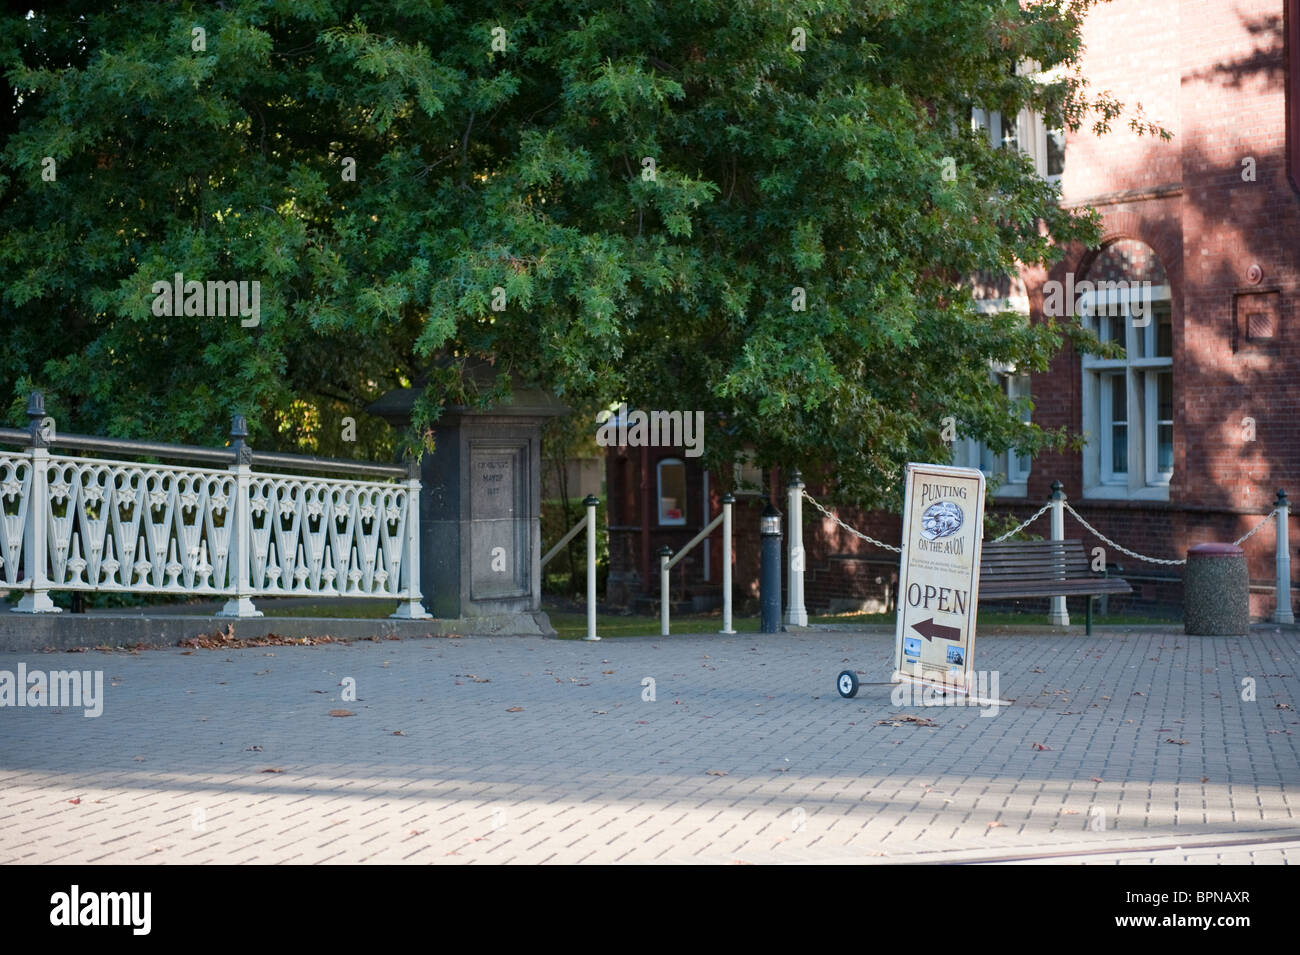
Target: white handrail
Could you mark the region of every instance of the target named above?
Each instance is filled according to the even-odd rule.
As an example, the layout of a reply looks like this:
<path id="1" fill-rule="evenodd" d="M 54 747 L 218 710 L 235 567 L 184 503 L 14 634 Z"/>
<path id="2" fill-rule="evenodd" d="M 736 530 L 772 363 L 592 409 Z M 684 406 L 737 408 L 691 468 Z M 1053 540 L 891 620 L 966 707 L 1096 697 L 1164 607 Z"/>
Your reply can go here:
<path id="1" fill-rule="evenodd" d="M 669 570 L 721 524 L 724 530 L 723 541 L 723 633 L 734 633 L 731 624 L 732 603 L 731 584 L 731 529 L 731 510 L 734 499 L 729 493 L 722 498 L 722 512 L 709 523 L 674 555 L 660 552 L 660 600 L 661 636 L 670 635 L 670 618 L 669 597 L 670 581 Z"/>
<path id="2" fill-rule="evenodd" d="M 586 515 L 567 532 L 541 559 L 540 567 L 544 567 L 552 559 L 583 529 L 587 529 L 587 633 L 583 640 L 590 641 L 597 641 L 601 639 L 596 633 L 597 602 L 596 597 L 596 510 L 600 501 L 593 495 L 589 495 L 583 502 L 586 509 Z"/>

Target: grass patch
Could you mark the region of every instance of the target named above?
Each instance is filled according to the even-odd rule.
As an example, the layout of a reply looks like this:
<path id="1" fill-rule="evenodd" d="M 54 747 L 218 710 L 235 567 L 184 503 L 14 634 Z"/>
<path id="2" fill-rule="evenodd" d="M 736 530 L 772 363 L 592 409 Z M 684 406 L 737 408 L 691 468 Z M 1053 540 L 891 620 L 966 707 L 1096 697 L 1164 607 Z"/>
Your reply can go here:
<path id="1" fill-rule="evenodd" d="M 359 619 L 386 619 L 396 610 L 397 602 L 392 599 L 330 600 L 317 603 L 282 605 L 266 599 L 256 601 L 257 608 L 267 617 L 293 617 Z"/>
<path id="2" fill-rule="evenodd" d="M 258 608 L 268 617 L 342 618 L 347 619 L 386 619 L 397 606 L 394 601 L 375 599 L 353 600 L 326 600 L 305 604 L 282 604 L 269 600 L 258 601 Z M 600 612 L 597 617 L 597 634 L 602 637 L 650 636 L 659 634 L 660 621 L 657 616 L 627 615 Z M 718 634 L 722 625 L 720 613 L 676 614 L 669 619 L 672 634 Z M 810 616 L 810 623 L 851 626 L 895 626 L 895 614 L 846 613 L 833 615 Z M 543 607 L 559 636 L 565 639 L 578 639 L 586 635 L 586 613 Z M 1003 612 L 990 612 L 977 615 L 979 626 L 1047 626 L 1046 614 Z M 1134 626 L 1177 623 L 1175 619 L 1137 615 L 1094 615 L 1094 626 Z M 738 632 L 758 632 L 759 620 L 756 616 L 733 618 L 733 627 Z M 1072 624 L 1083 624 L 1083 613 L 1071 613 Z"/>
<path id="3" fill-rule="evenodd" d="M 659 617 L 632 615 L 597 614 L 597 633 L 601 637 L 650 636 L 659 634 Z M 717 614 L 677 614 L 670 618 L 671 634 L 718 634 L 721 628 L 721 616 Z M 894 613 L 878 614 L 852 613 L 832 615 L 810 616 L 809 624 L 828 624 L 852 627 L 869 626 L 895 627 Z M 561 639 L 579 639 L 587 635 L 586 613 L 547 610 L 550 621 Z M 1021 613 L 1000 612 L 977 615 L 977 627 L 1014 626 L 1047 626 L 1046 615 Z M 1094 626 L 1129 626 L 1174 623 L 1178 621 L 1163 618 L 1125 615 L 1102 616 L 1094 614 Z M 738 632 L 758 632 L 759 618 L 733 618 L 733 628 Z M 1080 625 L 1084 623 L 1082 614 L 1071 614 L 1071 623 Z"/>

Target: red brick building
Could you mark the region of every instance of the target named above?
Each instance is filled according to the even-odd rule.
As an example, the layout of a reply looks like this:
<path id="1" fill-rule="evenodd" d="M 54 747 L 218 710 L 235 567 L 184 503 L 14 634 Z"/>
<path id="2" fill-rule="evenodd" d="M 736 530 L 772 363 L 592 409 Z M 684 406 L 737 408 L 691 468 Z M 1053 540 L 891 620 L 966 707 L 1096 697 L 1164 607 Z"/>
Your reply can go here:
<path id="1" fill-rule="evenodd" d="M 1053 307 L 1049 283 L 1113 282 L 1108 291 L 1082 295 L 1082 306 L 1095 330 L 1127 346 L 1123 361 L 1099 361 L 1066 347 L 1042 376 L 997 369 L 1008 389 L 1031 394 L 1037 424 L 1088 435 L 1084 453 L 1043 454 L 1030 461 L 958 441 L 953 460 L 981 467 L 1001 482 L 992 510 L 1026 517 L 1045 501 L 1059 479 L 1072 505 L 1100 531 L 1141 554 L 1181 558 L 1190 544 L 1237 539 L 1270 511 L 1278 487 L 1300 501 L 1300 230 L 1300 0 L 1113 0 L 1094 9 L 1086 20 L 1084 70 L 1093 89 L 1109 91 L 1173 133 L 1171 142 L 1135 134 L 1120 122 L 1106 137 L 1045 131 L 1034 117 L 975 116 L 994 141 L 1013 142 L 1035 156 L 1042 174 L 1059 179 L 1065 204 L 1093 206 L 1101 214 L 1105 235 L 1099 248 L 1073 248 L 1049 273 L 1031 270 L 990 296 L 990 306 L 1022 308 L 1035 321 Z M 718 512 L 717 482 L 669 449 L 614 450 L 608 457 L 612 603 L 658 594 L 657 551 L 663 544 L 677 550 Z M 865 544 L 805 507 L 806 603 L 810 612 L 887 602 L 894 556 Z M 1107 548 L 1106 559 L 1134 583 L 1136 602 L 1176 605 L 1181 599 L 1180 568 L 1139 563 Z M 1265 616 L 1274 610 L 1274 528 L 1269 525 L 1247 543 L 1254 614 Z M 708 554 L 697 549 L 674 574 L 674 587 L 703 606 L 718 594 L 720 544 L 714 541 Z M 753 498 L 737 509 L 736 588 L 741 597 L 755 594 L 758 502 Z M 851 525 L 894 543 L 900 532 L 896 515 L 843 513 Z M 670 519 L 660 505 L 665 479 L 686 506 Z M 783 512 L 785 475 L 764 475 Z M 1066 535 L 1103 546 L 1068 516 Z M 1149 283 L 1149 303 L 1125 284 Z"/>

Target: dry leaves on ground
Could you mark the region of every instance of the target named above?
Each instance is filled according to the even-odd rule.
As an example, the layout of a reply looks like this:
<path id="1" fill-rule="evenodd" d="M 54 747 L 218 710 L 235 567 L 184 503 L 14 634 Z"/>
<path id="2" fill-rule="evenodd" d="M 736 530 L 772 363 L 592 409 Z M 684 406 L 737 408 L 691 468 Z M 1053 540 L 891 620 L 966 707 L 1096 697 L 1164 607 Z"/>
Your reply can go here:
<path id="1" fill-rule="evenodd" d="M 1180 745 L 1184 745 L 1188 743 L 1188 740 L 1184 739 L 1178 739 L 1171 737 L 1165 738 L 1165 742 Z"/>
<path id="2" fill-rule="evenodd" d="M 178 645 L 194 649 L 224 649 L 289 645 L 300 646 L 311 646 L 336 642 L 331 636 L 292 638 L 271 634 L 256 638 L 243 639 L 235 637 L 233 625 L 228 624 L 224 633 L 217 633 L 181 640 Z"/>
<path id="3" fill-rule="evenodd" d="M 706 771 L 706 775 L 717 776 L 724 776 L 728 775 L 728 771 L 716 770 L 712 769 Z"/>
<path id="4" fill-rule="evenodd" d="M 898 727 L 908 725 L 912 725 L 928 727 L 937 727 L 941 725 L 927 718 L 908 715 L 904 715 L 876 721 L 874 725 L 886 725 Z"/>
<path id="5" fill-rule="evenodd" d="M 517 712 L 521 712 L 525 709 L 520 706 L 514 706 L 507 708 L 506 712 L 514 713 Z"/>
<path id="6" fill-rule="evenodd" d="M 353 711 L 342 709 L 334 709 L 329 711 L 328 715 L 331 717 L 350 717 L 356 715 Z"/>

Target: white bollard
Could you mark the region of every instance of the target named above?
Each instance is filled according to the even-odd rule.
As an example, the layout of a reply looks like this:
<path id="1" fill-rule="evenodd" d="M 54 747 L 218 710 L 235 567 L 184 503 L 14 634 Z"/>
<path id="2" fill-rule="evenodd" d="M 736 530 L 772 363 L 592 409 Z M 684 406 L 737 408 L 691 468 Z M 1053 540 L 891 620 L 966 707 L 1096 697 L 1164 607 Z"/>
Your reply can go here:
<path id="1" fill-rule="evenodd" d="M 733 494 L 727 493 L 722 497 L 723 517 L 723 542 L 722 549 L 723 571 L 722 580 L 723 596 L 723 625 L 722 634 L 735 634 L 732 624 L 732 510 L 734 499 Z"/>
<path id="2" fill-rule="evenodd" d="M 1282 624 L 1293 624 L 1295 620 L 1293 612 L 1290 585 L 1289 526 L 1289 503 L 1284 490 L 1278 489 L 1275 505 L 1277 510 L 1276 527 L 1276 607 L 1271 621 Z"/>
<path id="3" fill-rule="evenodd" d="M 659 550 L 660 562 L 661 616 L 661 636 L 669 636 L 669 558 L 672 550 L 666 545 Z"/>
<path id="4" fill-rule="evenodd" d="M 1050 523 L 1051 541 L 1064 541 L 1064 509 L 1065 497 L 1060 481 L 1054 481 L 1052 486 L 1053 492 L 1051 498 L 1052 503 Z M 1051 597 L 1051 607 L 1049 615 L 1049 624 L 1055 626 L 1069 626 L 1069 618 L 1065 595 L 1060 595 Z"/>
<path id="5" fill-rule="evenodd" d="M 596 633 L 597 606 L 596 601 L 596 513 L 599 500 L 593 495 L 588 495 L 584 502 L 587 509 L 587 634 L 584 639 L 588 641 L 597 641 L 601 639 Z"/>
<path id="6" fill-rule="evenodd" d="M 805 554 L 802 542 L 802 498 L 805 485 L 802 481 L 800 472 L 796 469 L 792 473 L 788 486 L 788 600 L 785 625 L 807 627 L 808 617 L 804 601 L 804 584 Z"/>

